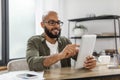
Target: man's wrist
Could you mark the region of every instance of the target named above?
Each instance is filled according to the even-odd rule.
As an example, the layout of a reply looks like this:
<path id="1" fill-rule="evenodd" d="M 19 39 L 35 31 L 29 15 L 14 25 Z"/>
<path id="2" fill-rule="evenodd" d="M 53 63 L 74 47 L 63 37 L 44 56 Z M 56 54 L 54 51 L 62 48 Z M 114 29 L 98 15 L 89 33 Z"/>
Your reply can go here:
<path id="1" fill-rule="evenodd" d="M 65 58 L 64 57 L 62 53 L 58 53 L 58 57 L 60 61 L 61 60 Z"/>

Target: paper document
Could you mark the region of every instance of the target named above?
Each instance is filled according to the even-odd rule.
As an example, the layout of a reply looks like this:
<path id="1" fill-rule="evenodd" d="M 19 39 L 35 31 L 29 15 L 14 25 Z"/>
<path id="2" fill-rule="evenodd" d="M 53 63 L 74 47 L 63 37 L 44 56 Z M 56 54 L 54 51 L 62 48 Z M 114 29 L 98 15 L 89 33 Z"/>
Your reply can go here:
<path id="1" fill-rule="evenodd" d="M 12 71 L 14 72 L 10 72 L 0 75 L 0 80 L 25 80 L 23 79 L 28 80 L 43 80 L 44 79 L 43 76 L 44 72 L 40 72 L 28 71 Z"/>

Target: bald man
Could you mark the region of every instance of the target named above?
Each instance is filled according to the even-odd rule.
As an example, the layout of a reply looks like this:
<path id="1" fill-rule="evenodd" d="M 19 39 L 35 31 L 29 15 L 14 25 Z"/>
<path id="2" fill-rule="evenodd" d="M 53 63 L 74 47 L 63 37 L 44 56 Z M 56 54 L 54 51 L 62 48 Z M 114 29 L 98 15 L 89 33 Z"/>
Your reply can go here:
<path id="1" fill-rule="evenodd" d="M 41 25 L 44 30 L 44 33 L 40 35 L 36 35 L 31 37 L 28 41 L 27 47 L 27 51 L 26 56 L 27 60 L 30 70 L 38 71 L 42 71 L 42 70 L 58 68 L 65 67 L 71 67 L 71 58 L 75 60 L 77 56 L 78 50 L 79 45 L 70 43 L 70 40 L 63 36 L 60 36 L 61 32 L 61 27 L 63 23 L 61 20 L 60 22 L 57 12 L 53 11 L 49 11 L 43 15 Z M 85 68 L 90 69 L 94 68 L 96 65 L 96 61 L 93 56 L 88 56 L 83 64 Z"/>

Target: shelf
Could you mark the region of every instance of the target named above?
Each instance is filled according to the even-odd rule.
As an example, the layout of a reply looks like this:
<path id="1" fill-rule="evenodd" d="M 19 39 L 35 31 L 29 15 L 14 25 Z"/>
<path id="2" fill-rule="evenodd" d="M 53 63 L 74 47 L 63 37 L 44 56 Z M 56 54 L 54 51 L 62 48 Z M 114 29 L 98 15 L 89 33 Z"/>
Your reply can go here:
<path id="1" fill-rule="evenodd" d="M 70 39 L 74 39 L 76 44 L 76 39 L 81 39 L 81 37 L 70 37 L 70 22 L 76 22 L 73 24 L 76 24 L 78 22 L 88 21 L 97 20 L 113 20 L 114 26 L 113 24 L 114 30 L 115 35 L 109 35 L 111 36 L 107 35 L 106 36 L 104 35 L 97 35 L 97 39 L 115 39 L 115 45 L 116 53 L 118 53 L 118 44 L 117 46 L 118 43 L 117 38 L 119 38 L 120 40 L 120 16 L 116 15 L 100 15 L 102 16 L 88 17 L 79 18 L 71 19 L 67 20 L 69 21 L 68 24 L 68 36 Z M 116 29 L 117 26 L 116 21 L 117 19 L 118 26 L 119 32 L 118 30 L 119 34 L 117 34 L 117 27 Z"/>
<path id="2" fill-rule="evenodd" d="M 80 18 L 74 19 L 70 19 L 67 21 L 76 22 L 88 21 L 93 20 L 97 20 L 110 19 L 119 19 L 120 17 L 120 16 L 116 15 L 103 15 L 101 16 L 92 17 Z"/>
<path id="3" fill-rule="evenodd" d="M 97 36 L 97 38 L 120 38 L 120 36 Z M 81 39 L 81 37 L 71 37 L 71 39 Z"/>

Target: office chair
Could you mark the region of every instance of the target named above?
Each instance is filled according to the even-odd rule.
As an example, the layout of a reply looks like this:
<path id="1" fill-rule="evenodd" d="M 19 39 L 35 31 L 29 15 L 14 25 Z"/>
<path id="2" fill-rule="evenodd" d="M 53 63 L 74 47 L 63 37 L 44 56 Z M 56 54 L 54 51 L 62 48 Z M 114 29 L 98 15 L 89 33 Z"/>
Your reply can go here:
<path id="1" fill-rule="evenodd" d="M 26 59 L 19 59 L 15 60 L 12 60 L 8 62 L 7 67 L 8 71 L 16 71 L 25 70 L 29 70 L 28 65 Z"/>

